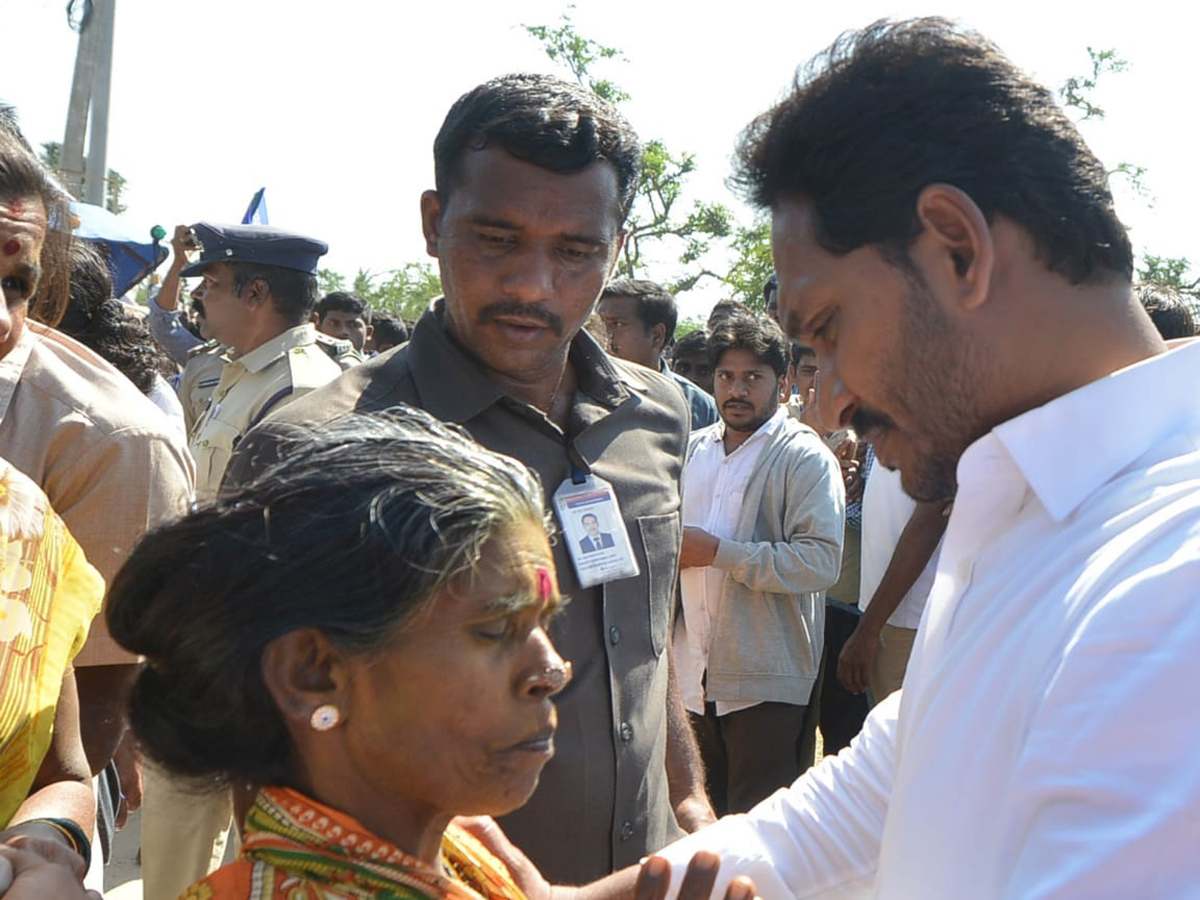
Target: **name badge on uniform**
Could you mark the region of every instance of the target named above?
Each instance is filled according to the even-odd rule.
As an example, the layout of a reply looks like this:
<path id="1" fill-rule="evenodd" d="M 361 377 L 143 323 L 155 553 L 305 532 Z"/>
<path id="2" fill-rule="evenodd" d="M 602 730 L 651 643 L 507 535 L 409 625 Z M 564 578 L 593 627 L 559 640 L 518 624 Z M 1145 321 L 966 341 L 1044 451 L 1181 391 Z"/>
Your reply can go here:
<path id="1" fill-rule="evenodd" d="M 612 485 L 605 480 L 589 474 L 580 482 L 566 479 L 554 494 L 553 501 L 564 538 L 578 578 L 583 587 L 591 587 L 606 582 L 638 575 L 639 570 Z"/>

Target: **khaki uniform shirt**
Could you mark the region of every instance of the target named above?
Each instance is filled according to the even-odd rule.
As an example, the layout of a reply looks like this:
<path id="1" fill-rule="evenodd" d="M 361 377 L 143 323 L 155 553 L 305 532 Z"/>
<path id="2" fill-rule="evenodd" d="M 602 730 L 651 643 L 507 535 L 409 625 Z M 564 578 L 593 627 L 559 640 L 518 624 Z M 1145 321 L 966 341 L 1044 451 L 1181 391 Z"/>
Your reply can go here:
<path id="1" fill-rule="evenodd" d="M 180 376 L 177 392 L 184 414 L 186 434 L 190 435 L 207 407 L 208 403 L 220 380 L 225 361 L 224 354 L 225 348 L 215 341 L 210 341 L 191 350 L 187 362 Z"/>
<path id="2" fill-rule="evenodd" d="M 235 447 L 245 433 L 270 411 L 332 380 L 341 373 L 340 367 L 317 346 L 315 328 L 309 323 L 287 330 L 251 351 L 236 358 L 227 357 L 219 382 L 205 411 L 191 433 L 189 444 L 197 465 L 197 502 L 215 501 L 227 465 Z"/>
<path id="3" fill-rule="evenodd" d="M 57 332 L 27 321 L 19 341 L 0 362 L 0 455 L 40 485 L 93 566 L 109 584 L 141 535 L 148 529 L 185 513 L 191 500 L 194 475 L 193 462 L 175 425 L 120 372 L 83 345 Z M 109 636 L 102 616 L 95 618 L 86 646 L 75 660 L 76 666 L 134 663 L 137 657 L 122 650 Z"/>
<path id="4" fill-rule="evenodd" d="M 303 440 L 340 413 L 387 410 L 403 403 L 421 407 L 444 421 L 460 423 L 484 446 L 521 460 L 539 475 L 548 499 L 575 467 L 613 483 L 641 574 L 587 589 L 581 588 L 562 539 L 553 548 L 560 592 L 570 600 L 551 626 L 551 636 L 561 656 L 574 662 L 574 679 L 556 699 L 559 719 L 555 753 L 529 803 L 499 821 L 507 834 L 553 883 L 586 883 L 636 861 L 682 835 L 675 821 L 666 778 L 668 654 L 681 535 L 678 485 L 686 439 L 688 409 L 681 390 L 659 372 L 608 357 L 584 331 L 575 338 L 569 356 L 579 381 L 565 433 L 541 412 L 502 393 L 491 375 L 445 333 L 440 302 L 420 319 L 408 344 L 371 359 L 271 417 L 247 437 L 231 463 L 228 484 L 242 484 L 286 450 L 289 439 Z"/>

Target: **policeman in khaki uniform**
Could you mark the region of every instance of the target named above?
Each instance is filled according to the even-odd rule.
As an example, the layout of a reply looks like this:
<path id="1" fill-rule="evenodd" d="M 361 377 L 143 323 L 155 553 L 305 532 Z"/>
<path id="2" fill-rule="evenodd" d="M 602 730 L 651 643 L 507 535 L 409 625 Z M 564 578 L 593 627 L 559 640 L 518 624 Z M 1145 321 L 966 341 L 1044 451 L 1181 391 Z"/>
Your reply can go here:
<path id="1" fill-rule="evenodd" d="M 337 377 L 342 369 L 318 344 L 315 328 L 308 322 L 318 296 L 315 276 L 319 258 L 327 251 L 326 243 L 263 225 L 217 225 L 201 222 L 192 228 L 201 256 L 182 271 L 181 276 L 202 275 L 202 280 L 191 296 L 202 303 L 210 335 L 227 349 L 220 378 L 205 410 L 189 434 L 189 445 L 197 464 L 197 501 L 206 502 L 216 497 L 228 461 L 240 437 L 273 410 Z"/>

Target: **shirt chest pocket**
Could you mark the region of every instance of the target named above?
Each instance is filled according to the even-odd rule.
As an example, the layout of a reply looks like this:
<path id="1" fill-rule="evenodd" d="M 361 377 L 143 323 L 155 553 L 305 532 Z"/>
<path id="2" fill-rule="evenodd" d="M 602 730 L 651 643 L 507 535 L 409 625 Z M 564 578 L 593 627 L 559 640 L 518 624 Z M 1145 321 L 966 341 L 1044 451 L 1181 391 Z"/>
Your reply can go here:
<path id="1" fill-rule="evenodd" d="M 204 424 L 192 445 L 197 467 L 197 485 L 203 485 L 206 490 L 215 494 L 234 450 L 241 437 L 240 430 L 235 426 L 216 417 L 210 417 Z"/>
<path id="2" fill-rule="evenodd" d="M 637 521 L 646 565 L 647 589 L 647 610 L 650 639 L 655 654 L 660 656 L 670 636 L 673 615 L 675 588 L 678 571 L 678 550 L 681 537 L 679 513 L 671 513 L 664 515 L 638 517 Z"/>

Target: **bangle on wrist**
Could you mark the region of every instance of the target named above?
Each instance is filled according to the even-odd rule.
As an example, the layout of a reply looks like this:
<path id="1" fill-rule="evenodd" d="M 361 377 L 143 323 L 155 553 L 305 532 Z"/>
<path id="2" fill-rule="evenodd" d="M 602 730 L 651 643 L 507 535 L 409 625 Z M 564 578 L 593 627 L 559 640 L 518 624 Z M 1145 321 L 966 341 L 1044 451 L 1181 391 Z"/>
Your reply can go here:
<path id="1" fill-rule="evenodd" d="M 78 823 L 70 819 L 46 817 L 28 820 L 25 824 L 41 823 L 53 827 L 61 834 L 76 853 L 84 860 L 86 865 L 90 867 L 91 857 L 91 843 L 89 838 Z"/>

